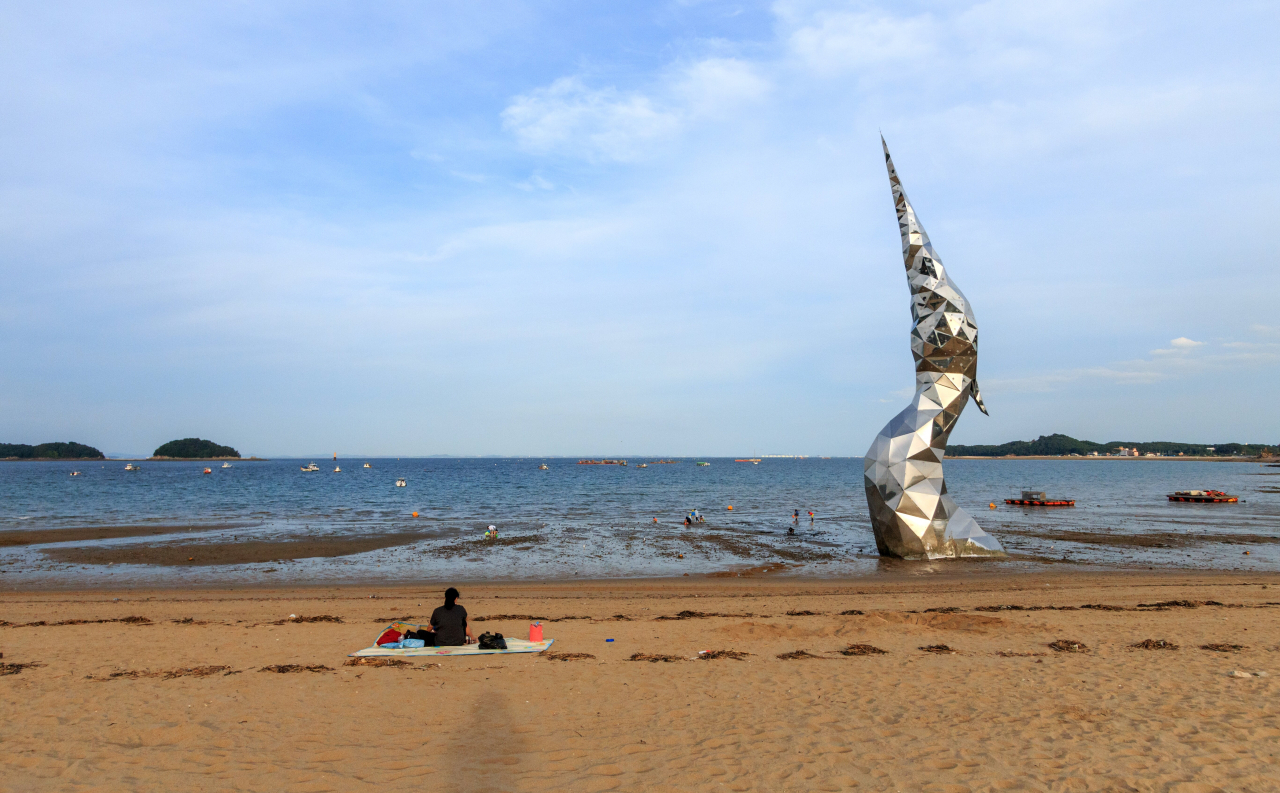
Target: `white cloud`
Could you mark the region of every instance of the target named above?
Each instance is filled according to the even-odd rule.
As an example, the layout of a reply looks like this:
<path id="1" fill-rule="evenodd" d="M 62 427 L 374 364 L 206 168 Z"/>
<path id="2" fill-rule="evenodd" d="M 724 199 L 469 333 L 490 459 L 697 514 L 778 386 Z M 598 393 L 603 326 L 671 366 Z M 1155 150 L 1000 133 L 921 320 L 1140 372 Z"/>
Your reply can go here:
<path id="1" fill-rule="evenodd" d="M 1160 355 L 1185 354 L 1197 348 L 1205 345 L 1205 342 L 1198 342 L 1185 337 L 1179 337 L 1170 341 L 1170 347 L 1152 350 L 1150 354 Z"/>
<path id="2" fill-rule="evenodd" d="M 676 133 L 682 125 L 678 114 L 658 107 L 650 98 L 638 93 L 625 94 L 614 88 L 590 89 L 576 76 L 557 79 L 552 85 L 515 97 L 501 114 L 504 128 L 513 133 L 523 149 L 540 154 L 556 153 L 593 160 L 633 161 L 641 158 L 651 145 Z"/>
<path id="3" fill-rule="evenodd" d="M 1043 373 L 1017 378 L 997 378 L 983 381 L 984 390 L 995 392 L 1051 392 L 1078 381 L 1091 379 L 1109 381 L 1116 384 L 1150 384 L 1176 377 L 1184 377 L 1195 374 L 1257 368 L 1261 365 L 1271 365 L 1280 360 L 1280 343 L 1258 343 L 1230 341 L 1212 345 L 1180 336 L 1170 342 L 1171 347 L 1152 350 L 1152 358 L 1113 362 L 1106 365 Z"/>
<path id="4" fill-rule="evenodd" d="M 708 58 L 696 62 L 677 73 L 673 92 L 686 106 L 691 114 L 714 114 L 728 110 L 745 102 L 757 101 L 765 96 L 772 87 L 769 81 L 760 74 L 759 68 L 745 61 L 731 58 Z"/>
<path id="5" fill-rule="evenodd" d="M 788 44 L 793 53 L 811 68 L 819 73 L 832 74 L 851 69 L 896 62 L 917 61 L 931 55 L 939 35 L 935 20 L 929 15 L 910 17 L 894 17 L 886 14 L 842 11 L 820 11 L 790 34 Z M 774 8 L 784 20 L 798 21 L 798 10 L 788 4 L 779 4 Z"/>
<path id="6" fill-rule="evenodd" d="M 757 101 L 767 95 L 772 86 L 755 65 L 735 58 L 712 57 L 671 68 L 653 89 L 653 96 L 639 92 L 624 93 L 615 87 L 591 89 L 579 77 L 563 77 L 550 84 L 514 98 L 501 114 L 504 128 L 515 135 L 521 148 L 536 154 L 555 154 L 595 161 L 633 162 L 645 158 L 658 145 L 673 138 L 696 121 L 720 116 L 747 102 Z"/>

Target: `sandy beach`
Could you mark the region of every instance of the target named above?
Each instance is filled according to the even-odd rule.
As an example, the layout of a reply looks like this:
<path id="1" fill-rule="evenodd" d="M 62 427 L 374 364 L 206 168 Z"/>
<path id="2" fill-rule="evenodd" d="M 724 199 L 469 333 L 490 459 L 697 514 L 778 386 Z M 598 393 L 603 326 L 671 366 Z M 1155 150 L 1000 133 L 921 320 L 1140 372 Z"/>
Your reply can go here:
<path id="1" fill-rule="evenodd" d="M 15 592 L 0 595 L 3 770 L 6 790 L 737 790 L 1009 790 L 1264 791 L 1280 780 L 1280 718 L 1274 705 L 1280 666 L 1280 575 L 1188 572 L 962 575 L 929 565 L 927 574 L 836 580 L 707 578 L 465 586 L 462 597 L 476 629 L 522 637 L 530 617 L 544 618 L 552 654 L 416 660 L 405 666 L 346 666 L 348 653 L 371 644 L 381 624 L 393 618 L 427 618 L 445 586 L 198 590 Z"/>

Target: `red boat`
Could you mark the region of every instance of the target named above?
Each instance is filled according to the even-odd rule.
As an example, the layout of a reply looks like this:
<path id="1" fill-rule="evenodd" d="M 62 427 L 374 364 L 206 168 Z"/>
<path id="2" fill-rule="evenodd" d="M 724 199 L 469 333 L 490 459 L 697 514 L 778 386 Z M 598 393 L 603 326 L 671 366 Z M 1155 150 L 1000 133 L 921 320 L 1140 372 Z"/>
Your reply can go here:
<path id="1" fill-rule="evenodd" d="M 1177 491 L 1173 494 L 1168 495 L 1169 501 L 1199 503 L 1234 503 L 1238 501 L 1238 497 L 1230 495 L 1218 490 L 1188 490 L 1186 491 Z"/>

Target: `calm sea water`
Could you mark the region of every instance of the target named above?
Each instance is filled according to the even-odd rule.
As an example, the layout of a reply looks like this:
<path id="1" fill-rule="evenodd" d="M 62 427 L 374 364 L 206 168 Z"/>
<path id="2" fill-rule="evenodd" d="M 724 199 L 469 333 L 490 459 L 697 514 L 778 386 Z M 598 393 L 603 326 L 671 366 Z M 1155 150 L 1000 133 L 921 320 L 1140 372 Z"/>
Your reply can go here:
<path id="1" fill-rule="evenodd" d="M 862 488 L 862 458 L 766 460 L 757 465 L 712 457 L 670 465 L 586 466 L 567 459 L 341 459 L 341 474 L 330 460 L 318 460 L 321 472 L 300 472 L 307 460 L 242 461 L 204 476 L 205 463 L 143 462 L 141 471 L 125 472 L 123 462 L 0 462 L 0 531 L 125 526 L 195 527 L 172 535 L 70 544 L 111 546 L 419 532 L 422 538 L 397 547 L 337 558 L 184 568 L 137 565 L 86 565 L 52 562 L 43 553 L 50 545 L 0 548 L 0 586 L 148 583 L 228 583 L 283 579 L 302 581 L 486 579 L 659 576 L 731 571 L 766 564 L 786 564 L 789 575 L 826 576 L 873 574 L 887 565 L 876 557 Z M 950 492 L 1015 556 L 1010 562 L 983 563 L 1017 570 L 1046 564 L 1280 570 L 1280 526 L 1280 469 L 1259 464 L 1163 461 L 951 460 L 945 465 Z M 1025 487 L 1077 499 L 1075 509 L 1010 508 L 1002 503 Z M 1242 497 L 1242 503 L 1218 505 L 1173 504 L 1164 497 L 1175 489 L 1218 488 Z M 702 511 L 707 523 L 685 530 L 681 520 L 693 508 Z M 497 526 L 500 543 L 481 538 L 488 525 Z M 788 535 L 793 509 L 803 516 Z"/>

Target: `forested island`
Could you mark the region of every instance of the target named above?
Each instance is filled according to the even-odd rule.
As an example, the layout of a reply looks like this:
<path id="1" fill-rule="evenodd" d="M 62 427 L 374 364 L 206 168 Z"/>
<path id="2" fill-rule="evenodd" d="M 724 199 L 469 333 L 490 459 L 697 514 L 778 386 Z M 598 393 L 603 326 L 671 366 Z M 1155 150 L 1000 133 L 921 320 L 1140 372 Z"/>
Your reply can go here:
<path id="1" fill-rule="evenodd" d="M 53 442 L 36 445 L 20 444 L 0 444 L 0 459 L 15 460 L 72 460 L 105 459 L 103 453 L 96 448 L 75 442 Z"/>
<path id="2" fill-rule="evenodd" d="M 1214 445 L 1173 442 L 1133 442 L 1120 441 L 1101 443 L 1077 439 L 1061 434 L 1052 434 L 1029 441 L 1014 441 L 998 445 L 949 445 L 946 451 L 947 457 L 1055 456 L 1145 456 L 1150 454 L 1159 456 L 1222 457 L 1256 457 L 1275 449 L 1277 444 L 1220 443 Z"/>
<path id="3" fill-rule="evenodd" d="M 184 459 L 205 459 L 228 458 L 239 459 L 240 455 L 238 451 L 228 446 L 219 445 L 211 441 L 197 438 L 188 438 L 168 442 L 157 448 L 153 454 L 153 458 Z"/>

